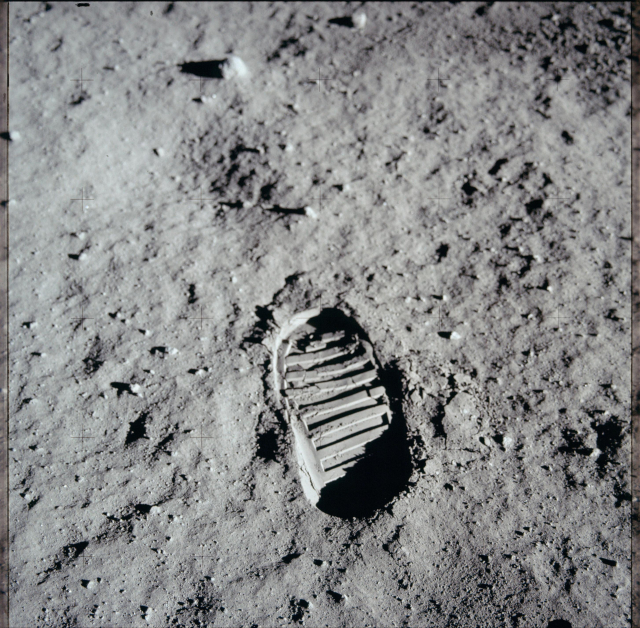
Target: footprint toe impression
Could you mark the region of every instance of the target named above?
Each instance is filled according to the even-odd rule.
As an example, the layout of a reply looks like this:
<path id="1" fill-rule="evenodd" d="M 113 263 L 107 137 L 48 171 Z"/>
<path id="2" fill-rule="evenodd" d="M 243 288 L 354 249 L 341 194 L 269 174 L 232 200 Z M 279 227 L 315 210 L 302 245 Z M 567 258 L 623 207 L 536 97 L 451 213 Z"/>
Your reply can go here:
<path id="1" fill-rule="evenodd" d="M 312 503 L 329 514 L 342 517 L 369 516 L 382 507 L 399 492 L 408 468 L 407 451 L 401 451 L 400 417 L 393 419 L 388 397 L 372 347 L 361 328 L 338 309 L 314 309 L 296 314 L 282 330 L 276 346 L 276 387 L 280 392 L 287 419 L 294 433 L 301 480 L 305 493 Z"/>

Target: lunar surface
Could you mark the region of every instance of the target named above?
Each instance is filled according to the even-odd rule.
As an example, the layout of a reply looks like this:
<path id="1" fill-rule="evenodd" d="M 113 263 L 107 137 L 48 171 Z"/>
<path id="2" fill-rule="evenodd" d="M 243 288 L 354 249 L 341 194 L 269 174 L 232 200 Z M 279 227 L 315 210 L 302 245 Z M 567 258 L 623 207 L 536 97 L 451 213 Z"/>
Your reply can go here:
<path id="1" fill-rule="evenodd" d="M 261 627 L 414 626 L 477 628 L 622 628 L 630 625 L 630 183 L 630 3 L 389 2 L 23 3 L 10 3 L 10 128 L 0 141 L 9 142 L 10 404 L 10 621 L 14 628 Z M 275 384 L 274 343 L 293 316 L 313 308 L 335 308 L 367 334 L 392 419 L 393 438 L 380 437 L 371 473 L 331 480 L 314 504 L 303 488 L 297 440 Z"/>

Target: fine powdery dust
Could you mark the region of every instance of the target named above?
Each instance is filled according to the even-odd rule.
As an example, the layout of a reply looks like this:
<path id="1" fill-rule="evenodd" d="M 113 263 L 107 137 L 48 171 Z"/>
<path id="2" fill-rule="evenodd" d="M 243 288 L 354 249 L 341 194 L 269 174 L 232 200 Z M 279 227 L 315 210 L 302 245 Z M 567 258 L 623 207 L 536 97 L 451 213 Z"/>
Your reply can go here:
<path id="1" fill-rule="evenodd" d="M 10 127 L 0 140 L 9 143 L 10 585 L 11 627 L 432 626 L 438 628 L 622 628 L 630 623 L 630 182 L 630 2 L 511 2 L 215 2 L 10 3 Z M 329 314 L 304 332 L 286 373 L 330 367 L 371 351 L 376 378 L 325 401 L 363 405 L 319 419 L 336 408 L 302 403 L 318 451 L 342 456 L 347 439 L 379 428 L 356 462 L 312 499 L 305 492 L 298 442 L 278 381 L 273 348 L 293 317 L 314 308 Z M 355 354 L 329 357 L 325 365 L 294 364 L 306 343 L 345 329 L 358 330 L 324 347 Z M 367 425 L 331 442 L 354 411 Z M 380 405 L 389 415 L 366 414 Z"/>

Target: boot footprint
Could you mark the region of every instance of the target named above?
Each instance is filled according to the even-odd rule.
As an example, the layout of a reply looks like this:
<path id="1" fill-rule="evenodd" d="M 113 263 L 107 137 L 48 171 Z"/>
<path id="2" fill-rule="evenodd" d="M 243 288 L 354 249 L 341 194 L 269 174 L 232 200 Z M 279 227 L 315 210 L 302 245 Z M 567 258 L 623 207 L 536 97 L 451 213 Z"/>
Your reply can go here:
<path id="1" fill-rule="evenodd" d="M 370 343 L 358 324 L 339 310 L 315 308 L 296 314 L 281 331 L 275 349 L 275 382 L 289 424 L 294 434 L 298 462 L 303 489 L 310 501 L 326 512 L 339 516 L 367 516 L 390 500 L 397 492 L 399 466 L 407 466 L 406 456 L 398 452 L 398 427 L 391 411 L 386 389 L 380 378 L 380 369 Z"/>

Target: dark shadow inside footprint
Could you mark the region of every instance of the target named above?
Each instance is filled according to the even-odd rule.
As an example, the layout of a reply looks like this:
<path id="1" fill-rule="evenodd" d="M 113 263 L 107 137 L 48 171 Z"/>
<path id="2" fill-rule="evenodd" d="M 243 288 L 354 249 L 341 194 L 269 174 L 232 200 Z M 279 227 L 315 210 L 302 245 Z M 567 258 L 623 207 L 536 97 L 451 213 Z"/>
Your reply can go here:
<path id="1" fill-rule="evenodd" d="M 342 518 L 365 518 L 373 516 L 377 511 L 383 508 L 408 486 L 408 481 L 411 474 L 411 462 L 406 442 L 406 432 L 399 416 L 394 416 L 391 426 L 383 436 L 368 445 L 366 457 L 360 461 L 343 477 L 328 484 L 321 492 L 317 507 L 325 513 Z"/>

